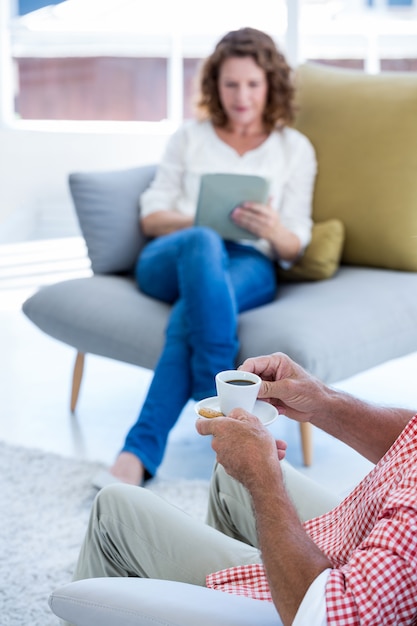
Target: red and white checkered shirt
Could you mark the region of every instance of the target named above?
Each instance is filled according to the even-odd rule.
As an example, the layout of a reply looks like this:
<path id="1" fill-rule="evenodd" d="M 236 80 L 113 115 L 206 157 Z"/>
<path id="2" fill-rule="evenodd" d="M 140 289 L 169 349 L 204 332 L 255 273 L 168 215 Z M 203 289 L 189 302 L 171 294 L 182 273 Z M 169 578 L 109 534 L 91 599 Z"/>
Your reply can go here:
<path id="1" fill-rule="evenodd" d="M 371 472 L 365 477 L 354 491 L 329 513 L 305 522 L 304 528 L 319 548 L 327 555 L 333 566 L 327 582 L 325 595 L 327 620 L 328 625 L 349 626 L 417 626 L 417 414 L 405 428 L 394 444 Z M 239 595 L 272 601 L 263 565 L 243 565 L 211 574 L 207 578 L 207 586 Z"/>

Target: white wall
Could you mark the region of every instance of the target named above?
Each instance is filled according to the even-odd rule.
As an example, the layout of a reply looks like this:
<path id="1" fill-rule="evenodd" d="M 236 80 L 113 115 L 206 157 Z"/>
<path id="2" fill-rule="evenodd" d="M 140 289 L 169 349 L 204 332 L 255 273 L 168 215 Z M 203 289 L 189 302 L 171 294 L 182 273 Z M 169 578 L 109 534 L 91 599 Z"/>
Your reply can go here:
<path id="1" fill-rule="evenodd" d="M 173 128 L 167 125 L 128 125 L 115 125 L 103 130 L 103 126 L 97 125 L 89 132 L 81 130 L 79 125 L 68 126 L 66 131 L 0 128 L 0 242 L 24 240 L 30 233 L 37 220 L 49 218 L 77 225 L 67 185 L 68 175 L 71 171 L 117 169 L 158 161 L 164 148 L 166 141 Z"/>

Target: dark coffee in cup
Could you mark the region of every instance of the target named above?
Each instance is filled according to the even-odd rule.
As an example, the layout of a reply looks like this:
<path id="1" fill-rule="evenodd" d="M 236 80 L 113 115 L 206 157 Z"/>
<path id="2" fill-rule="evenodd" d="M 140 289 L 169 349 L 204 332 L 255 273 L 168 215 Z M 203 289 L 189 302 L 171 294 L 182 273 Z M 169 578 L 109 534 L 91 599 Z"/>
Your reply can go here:
<path id="1" fill-rule="evenodd" d="M 251 385 L 255 384 L 254 381 L 245 379 L 234 379 L 226 381 L 229 384 L 238 385 L 242 386 Z"/>

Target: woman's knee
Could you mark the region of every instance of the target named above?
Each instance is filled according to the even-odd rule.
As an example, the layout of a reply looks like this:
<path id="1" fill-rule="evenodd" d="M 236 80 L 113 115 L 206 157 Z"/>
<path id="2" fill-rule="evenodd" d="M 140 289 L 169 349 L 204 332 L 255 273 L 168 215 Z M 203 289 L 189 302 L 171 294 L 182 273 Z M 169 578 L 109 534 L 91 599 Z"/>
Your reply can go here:
<path id="1" fill-rule="evenodd" d="M 201 226 L 197 226 L 187 230 L 187 243 L 190 248 L 198 252 L 211 257 L 215 254 L 224 253 L 225 251 L 224 243 L 221 237 L 211 228 Z"/>

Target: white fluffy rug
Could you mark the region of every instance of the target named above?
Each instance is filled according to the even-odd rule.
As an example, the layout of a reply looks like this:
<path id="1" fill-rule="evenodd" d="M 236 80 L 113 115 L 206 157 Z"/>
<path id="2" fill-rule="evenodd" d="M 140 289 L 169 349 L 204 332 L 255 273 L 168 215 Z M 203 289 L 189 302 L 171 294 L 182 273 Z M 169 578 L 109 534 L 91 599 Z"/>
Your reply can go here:
<path id="1" fill-rule="evenodd" d="M 49 594 L 53 589 L 70 581 L 86 526 L 91 505 L 97 491 L 91 487 L 91 480 L 101 465 L 68 459 L 40 451 L 14 447 L 0 443 L 0 626 L 57 626 L 58 621 L 50 611 L 47 602 Z M 202 481 L 155 481 L 149 483 L 149 488 L 196 517 L 203 518 L 207 499 L 208 485 Z"/>

